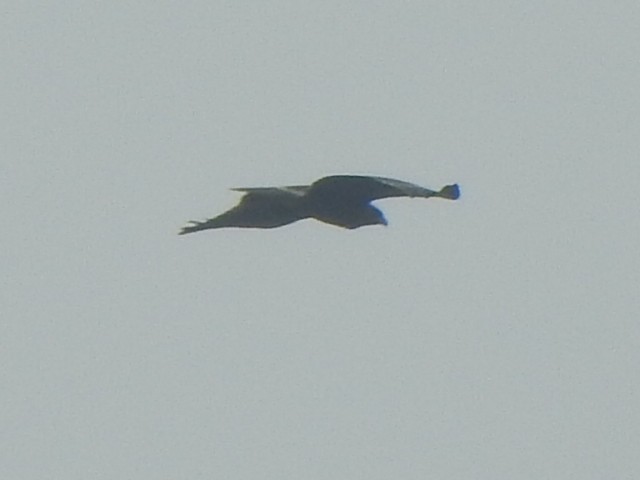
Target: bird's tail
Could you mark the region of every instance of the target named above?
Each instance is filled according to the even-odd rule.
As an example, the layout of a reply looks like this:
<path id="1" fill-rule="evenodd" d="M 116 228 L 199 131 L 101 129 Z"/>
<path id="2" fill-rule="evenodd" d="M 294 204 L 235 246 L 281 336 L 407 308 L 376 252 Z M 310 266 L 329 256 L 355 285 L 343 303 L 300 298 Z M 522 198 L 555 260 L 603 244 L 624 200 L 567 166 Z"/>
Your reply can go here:
<path id="1" fill-rule="evenodd" d="M 219 227 L 211 220 L 215 219 L 211 219 L 206 221 L 191 221 L 186 225 L 179 231 L 178 235 L 182 235 L 199 231 L 208 229 L 217 228 Z"/>
<path id="2" fill-rule="evenodd" d="M 440 190 L 437 195 L 438 196 L 446 199 L 455 200 L 460 197 L 460 190 L 458 184 L 454 184 L 450 185 L 447 185 Z"/>

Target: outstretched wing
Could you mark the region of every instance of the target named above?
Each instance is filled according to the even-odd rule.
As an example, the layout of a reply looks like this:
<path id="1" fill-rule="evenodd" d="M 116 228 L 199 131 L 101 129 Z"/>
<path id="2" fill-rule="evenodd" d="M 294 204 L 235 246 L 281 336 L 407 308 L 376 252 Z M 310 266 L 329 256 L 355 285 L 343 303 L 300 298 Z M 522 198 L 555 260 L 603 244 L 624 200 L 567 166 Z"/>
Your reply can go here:
<path id="1" fill-rule="evenodd" d="M 234 189 L 232 190 L 247 192 L 242 198 L 238 205 L 216 217 L 203 221 L 192 221 L 179 232 L 180 235 L 208 229 L 213 229 L 230 227 L 243 228 L 273 228 L 292 223 L 305 217 L 301 212 L 299 200 L 303 194 L 287 189 L 299 187 L 287 187 L 285 188 L 258 188 Z"/>
<path id="2" fill-rule="evenodd" d="M 454 200 L 460 197 L 458 184 L 448 185 L 437 191 L 422 187 L 411 183 L 389 178 L 370 176 L 339 175 L 321 178 L 310 186 L 306 196 L 310 199 L 317 200 L 329 199 L 347 203 L 367 203 L 374 200 L 392 197 L 440 197 Z"/>

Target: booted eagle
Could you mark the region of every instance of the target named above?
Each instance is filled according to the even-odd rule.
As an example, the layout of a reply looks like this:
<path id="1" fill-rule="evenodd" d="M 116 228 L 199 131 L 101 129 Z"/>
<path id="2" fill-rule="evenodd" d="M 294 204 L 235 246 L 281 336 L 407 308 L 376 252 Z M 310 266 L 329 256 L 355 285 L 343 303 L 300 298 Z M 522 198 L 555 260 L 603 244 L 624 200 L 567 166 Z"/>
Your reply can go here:
<path id="1" fill-rule="evenodd" d="M 312 218 L 330 224 L 349 229 L 353 229 L 369 225 L 388 225 L 382 212 L 369 203 L 375 200 L 392 197 L 419 197 L 424 198 L 437 197 L 454 200 L 459 198 L 460 192 L 457 184 L 445 186 L 438 191 L 431 190 L 414 184 L 394 179 L 372 176 L 336 175 L 324 177 L 307 186 L 264 187 L 254 188 L 235 188 L 231 190 L 245 193 L 238 205 L 216 217 L 203 221 L 192 221 L 179 232 L 180 235 L 203 230 L 232 227 L 241 228 L 274 228 L 289 224 L 305 218 Z"/>

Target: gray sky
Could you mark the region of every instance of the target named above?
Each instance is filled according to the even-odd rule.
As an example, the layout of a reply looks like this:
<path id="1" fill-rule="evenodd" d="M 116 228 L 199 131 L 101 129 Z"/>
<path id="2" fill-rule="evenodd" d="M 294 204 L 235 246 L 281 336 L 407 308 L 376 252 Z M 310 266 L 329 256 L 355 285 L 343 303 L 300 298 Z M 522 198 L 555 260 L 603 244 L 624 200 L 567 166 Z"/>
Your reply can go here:
<path id="1" fill-rule="evenodd" d="M 635 1 L 430 1 L 108 2 L 15 2 L 2 8 L 2 155 L 0 213 L 4 225 L 0 293 L 0 477 L 8 479 L 440 479 L 634 479 L 640 477 L 639 256 L 640 112 L 640 5 Z M 186 220 L 215 215 L 238 201 L 230 187 L 301 184 L 334 172 L 391 176 L 435 188 L 459 181 L 464 195 L 458 202 L 397 199 L 380 202 L 391 226 L 347 231 L 309 220 L 272 231 L 215 230 L 179 238 L 175 233 Z"/>

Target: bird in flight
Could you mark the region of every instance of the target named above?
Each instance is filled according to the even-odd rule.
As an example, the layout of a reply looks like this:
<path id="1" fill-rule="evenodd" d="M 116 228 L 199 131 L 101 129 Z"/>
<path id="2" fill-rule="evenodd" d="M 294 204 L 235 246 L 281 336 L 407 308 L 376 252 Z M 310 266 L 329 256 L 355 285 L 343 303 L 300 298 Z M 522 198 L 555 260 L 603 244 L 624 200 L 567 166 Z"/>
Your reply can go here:
<path id="1" fill-rule="evenodd" d="M 245 193 L 238 205 L 215 217 L 204 221 L 192 221 L 180 230 L 179 235 L 210 229 L 233 227 L 238 228 L 275 228 L 307 218 L 312 218 L 330 224 L 349 229 L 353 229 L 369 225 L 388 225 L 382 212 L 370 203 L 375 200 L 393 197 L 419 197 L 423 198 L 438 197 L 451 200 L 459 199 L 460 192 L 457 184 L 447 185 L 437 191 L 399 180 L 373 176 L 337 175 L 324 177 L 307 186 L 262 187 L 256 188 L 235 188 L 231 190 Z"/>

